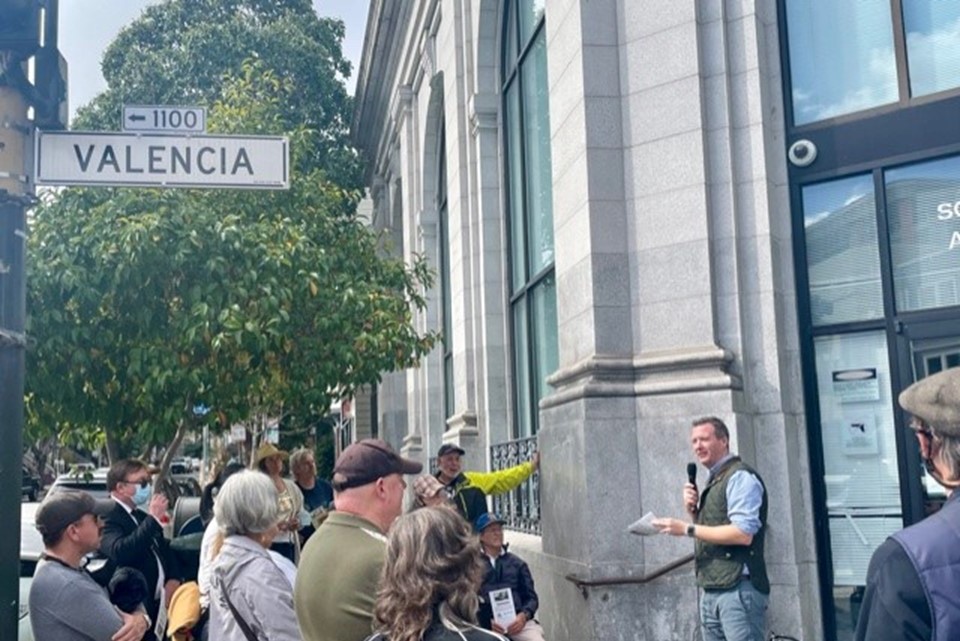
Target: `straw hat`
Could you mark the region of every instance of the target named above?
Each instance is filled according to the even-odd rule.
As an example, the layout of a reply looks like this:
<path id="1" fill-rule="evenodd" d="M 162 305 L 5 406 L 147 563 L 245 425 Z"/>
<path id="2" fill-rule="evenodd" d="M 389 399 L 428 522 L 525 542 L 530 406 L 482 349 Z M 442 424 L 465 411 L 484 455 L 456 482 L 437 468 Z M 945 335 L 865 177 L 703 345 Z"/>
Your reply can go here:
<path id="1" fill-rule="evenodd" d="M 271 443 L 267 442 L 260 445 L 256 452 L 253 466 L 256 467 L 265 459 L 278 456 L 285 460 L 289 457 L 288 452 L 281 450 Z"/>

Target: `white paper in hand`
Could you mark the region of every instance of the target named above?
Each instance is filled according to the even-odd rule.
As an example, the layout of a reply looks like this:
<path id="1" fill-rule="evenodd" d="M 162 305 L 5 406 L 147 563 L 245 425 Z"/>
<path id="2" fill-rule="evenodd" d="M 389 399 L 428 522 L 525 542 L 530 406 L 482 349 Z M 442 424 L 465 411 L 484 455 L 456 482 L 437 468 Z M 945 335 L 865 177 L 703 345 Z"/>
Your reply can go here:
<path id="1" fill-rule="evenodd" d="M 651 511 L 645 514 L 638 520 L 629 526 L 628 530 L 632 533 L 639 535 L 646 536 L 656 535 L 659 534 L 659 529 L 653 525 L 653 521 L 657 518 Z"/>

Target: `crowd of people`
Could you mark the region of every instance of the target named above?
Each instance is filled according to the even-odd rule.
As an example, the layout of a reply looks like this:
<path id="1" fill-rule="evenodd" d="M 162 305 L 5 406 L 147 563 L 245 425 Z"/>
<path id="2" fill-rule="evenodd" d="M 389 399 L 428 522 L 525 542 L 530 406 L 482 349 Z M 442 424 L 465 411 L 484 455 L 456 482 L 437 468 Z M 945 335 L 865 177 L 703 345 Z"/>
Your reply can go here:
<path id="1" fill-rule="evenodd" d="M 416 477 L 409 514 L 402 516 L 408 476 L 421 474 L 422 464 L 399 456 L 384 440 L 366 439 L 348 446 L 336 460 L 331 483 L 317 477 L 314 453 L 303 448 L 290 455 L 267 442 L 256 451 L 252 470 L 238 463 L 228 463 L 204 489 L 200 502 L 199 560 L 195 578 L 163 534 L 169 506 L 163 493 L 152 493 L 151 468 L 135 458 L 115 462 L 106 477 L 110 499 L 99 503 L 81 491 L 51 494 L 38 510 L 36 523 L 46 546 L 30 591 L 31 621 L 37 641 L 148 641 L 202 639 L 233 641 L 324 641 L 484 639 L 543 640 L 542 631 L 534 620 L 538 601 L 529 569 L 505 548 L 500 518 L 487 512 L 486 494 L 505 492 L 519 485 L 537 469 L 538 458 L 501 472 L 478 474 L 460 471 L 463 449 L 446 445 L 440 450 L 441 472 Z M 517 607 L 513 616 L 491 614 L 490 592 L 507 589 Z M 107 561 L 97 572 L 88 571 L 85 562 L 96 552 Z M 282 474 L 288 458 L 292 480 Z"/>
<path id="2" fill-rule="evenodd" d="M 168 500 L 151 492 L 150 469 L 138 460 L 117 461 L 108 473 L 109 505 L 101 506 L 83 492 L 62 492 L 48 497 L 37 511 L 36 524 L 46 548 L 30 589 L 30 615 L 36 641 L 131 641 L 193 638 L 232 641 L 544 641 L 544 633 L 536 618 L 539 602 L 530 569 L 504 542 L 503 521 L 487 507 L 487 494 L 510 491 L 537 470 L 539 457 L 506 470 L 486 474 L 462 471 L 462 448 L 445 444 L 438 453 L 438 473 L 414 478 L 414 502 L 402 515 L 408 476 L 421 474 L 422 464 L 399 456 L 384 440 L 366 439 L 348 446 L 336 460 L 330 484 L 317 478 L 313 452 L 297 451 L 290 459 L 294 481 L 282 476 L 286 453 L 267 443 L 257 452 L 255 470 L 228 465 L 205 490 L 200 513 L 213 517 L 203 534 L 197 584 L 190 583 L 162 531 Z M 959 629 L 960 501 L 954 491 L 960 484 L 960 367 L 915 382 L 899 396 L 929 475 L 948 490 L 949 498 L 938 512 L 889 538 L 873 555 L 855 639 L 864 641 L 948 639 Z M 694 463 L 682 495 L 688 519 L 658 518 L 652 523 L 661 533 L 694 539 L 696 578 L 700 591 L 700 628 L 703 641 L 764 641 L 770 585 L 764 551 L 768 516 L 767 488 L 758 472 L 730 451 L 730 431 L 718 417 L 693 420 L 690 441 L 699 463 L 708 471 L 703 489 L 698 488 Z M 108 564 L 95 573 L 87 572 L 83 559 L 99 549 Z"/>

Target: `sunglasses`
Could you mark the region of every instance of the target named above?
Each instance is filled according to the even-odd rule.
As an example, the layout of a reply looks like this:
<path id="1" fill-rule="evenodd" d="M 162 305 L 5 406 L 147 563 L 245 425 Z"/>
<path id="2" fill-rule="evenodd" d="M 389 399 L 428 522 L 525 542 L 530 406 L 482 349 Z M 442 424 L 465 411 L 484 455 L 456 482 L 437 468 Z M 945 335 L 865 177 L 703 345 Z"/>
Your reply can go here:
<path id="1" fill-rule="evenodd" d="M 83 521 L 86 516 L 92 517 L 92 521 L 99 526 L 102 526 L 104 523 L 104 519 L 100 515 L 92 513 L 87 513 L 82 517 L 78 520 L 71 524 L 72 525 L 79 526 Z"/>

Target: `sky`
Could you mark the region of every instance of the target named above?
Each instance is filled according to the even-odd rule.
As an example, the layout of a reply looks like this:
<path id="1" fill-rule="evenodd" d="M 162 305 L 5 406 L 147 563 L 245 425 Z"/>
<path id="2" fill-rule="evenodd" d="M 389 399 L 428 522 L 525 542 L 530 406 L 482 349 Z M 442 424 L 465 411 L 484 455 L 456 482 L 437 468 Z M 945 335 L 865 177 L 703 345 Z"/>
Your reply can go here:
<path id="1" fill-rule="evenodd" d="M 107 87 L 99 69 L 103 53 L 121 29 L 139 16 L 148 5 L 159 4 L 160 0 L 59 0 L 59 48 L 68 63 L 69 106 L 71 121 L 78 107 L 87 103 Z M 353 63 L 353 73 L 347 84 L 348 91 L 353 95 L 361 53 L 369 4 L 369 0 L 313 0 L 314 8 L 320 16 L 340 17 L 345 23 L 344 56 Z"/>

